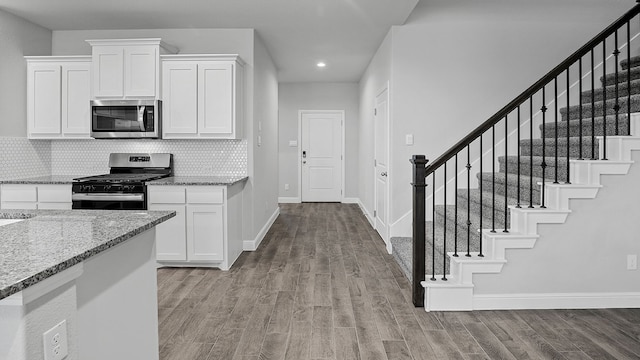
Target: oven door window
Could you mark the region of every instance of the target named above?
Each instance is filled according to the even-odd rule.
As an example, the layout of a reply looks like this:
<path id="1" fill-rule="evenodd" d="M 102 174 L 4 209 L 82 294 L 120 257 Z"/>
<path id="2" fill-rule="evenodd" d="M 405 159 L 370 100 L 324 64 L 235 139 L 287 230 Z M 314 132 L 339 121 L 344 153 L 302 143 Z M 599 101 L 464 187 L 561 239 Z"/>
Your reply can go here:
<path id="1" fill-rule="evenodd" d="M 95 132 L 154 132 L 154 114 L 153 106 L 148 106 L 142 105 L 140 106 L 94 106 L 92 110 L 92 130 Z"/>

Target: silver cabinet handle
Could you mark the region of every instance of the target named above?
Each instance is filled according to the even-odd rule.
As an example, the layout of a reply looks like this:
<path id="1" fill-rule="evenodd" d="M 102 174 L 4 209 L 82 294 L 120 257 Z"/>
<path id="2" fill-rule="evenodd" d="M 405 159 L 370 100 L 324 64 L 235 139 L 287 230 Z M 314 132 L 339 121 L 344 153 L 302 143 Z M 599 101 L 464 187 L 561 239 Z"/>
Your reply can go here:
<path id="1" fill-rule="evenodd" d="M 72 201 L 135 201 L 144 201 L 144 194 L 139 194 L 135 193 L 131 194 L 118 194 L 98 193 L 94 193 L 90 194 L 86 193 L 73 193 L 72 196 Z"/>

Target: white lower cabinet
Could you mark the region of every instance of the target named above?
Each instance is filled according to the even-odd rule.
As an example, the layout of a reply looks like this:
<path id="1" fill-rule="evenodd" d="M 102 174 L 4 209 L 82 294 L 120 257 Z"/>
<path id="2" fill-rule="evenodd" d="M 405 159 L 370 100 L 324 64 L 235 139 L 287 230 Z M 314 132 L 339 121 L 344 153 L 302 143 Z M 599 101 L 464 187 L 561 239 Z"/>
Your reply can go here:
<path id="1" fill-rule="evenodd" d="M 72 207 L 71 193 L 72 194 L 71 184 L 2 184 L 0 187 L 0 209 L 59 209 L 70 210 Z"/>
<path id="2" fill-rule="evenodd" d="M 176 217 L 156 226 L 156 253 L 158 263 L 162 266 L 183 266 L 216 267 L 227 271 L 240 254 L 242 250 L 241 227 L 241 218 L 234 216 L 230 219 L 227 215 L 229 211 L 233 214 L 238 214 L 237 209 L 241 204 L 239 193 L 234 187 L 220 186 L 198 186 L 148 185 L 149 210 L 171 210 L 176 211 Z"/>

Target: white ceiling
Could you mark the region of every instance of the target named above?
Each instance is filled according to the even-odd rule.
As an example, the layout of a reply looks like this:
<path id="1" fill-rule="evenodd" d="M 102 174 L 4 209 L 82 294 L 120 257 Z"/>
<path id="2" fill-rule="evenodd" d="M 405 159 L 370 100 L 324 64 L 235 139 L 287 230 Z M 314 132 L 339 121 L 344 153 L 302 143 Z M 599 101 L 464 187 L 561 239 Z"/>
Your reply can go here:
<path id="1" fill-rule="evenodd" d="M 357 82 L 391 26 L 403 24 L 419 0 L 178 0 L 0 0 L 0 9 L 12 13 L 51 30 L 190 28 L 254 28 L 263 40 L 274 60 L 279 72 L 279 82 Z M 326 61 L 327 67 L 320 70 L 314 65 L 320 60 Z"/>

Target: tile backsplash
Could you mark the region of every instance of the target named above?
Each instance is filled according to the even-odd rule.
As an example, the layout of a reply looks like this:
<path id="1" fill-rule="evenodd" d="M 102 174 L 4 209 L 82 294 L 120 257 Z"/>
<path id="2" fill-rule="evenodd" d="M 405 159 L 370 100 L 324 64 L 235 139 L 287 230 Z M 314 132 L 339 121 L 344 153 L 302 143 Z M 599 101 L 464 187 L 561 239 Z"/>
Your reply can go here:
<path id="1" fill-rule="evenodd" d="M 247 176 L 247 140 L 196 140 L 192 141 L 178 140 L 31 140 L 21 137 L 0 137 L 0 180 L 36 177 L 50 175 L 94 175 L 109 172 L 108 161 L 109 154 L 113 152 L 165 152 L 174 154 L 174 173 L 180 176 L 204 176 L 209 175 L 232 176 Z"/>
<path id="2" fill-rule="evenodd" d="M 35 177 L 49 175 L 51 172 L 51 142 L 44 140 L 30 140 L 20 137 L 0 137 L 0 180 Z"/>
<path id="3" fill-rule="evenodd" d="M 110 153 L 125 152 L 132 153 L 136 152 L 147 153 L 172 153 L 174 157 L 174 171 L 177 176 L 203 176 L 210 175 L 237 176 L 247 175 L 247 140 L 101 140 L 52 140 L 51 145 L 51 175 L 92 175 L 109 172 L 108 159 Z"/>

